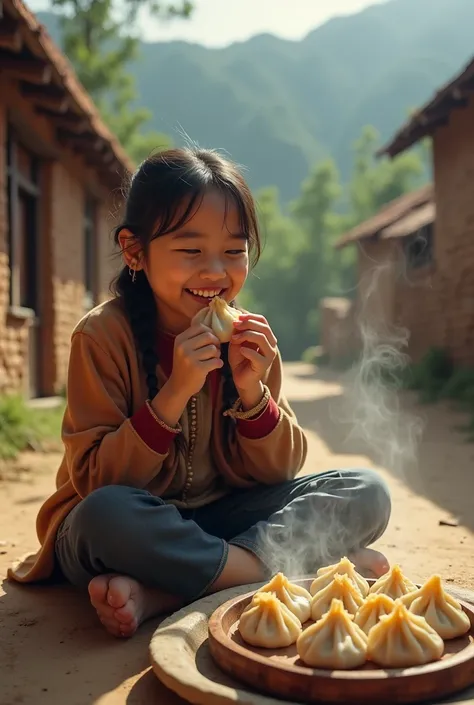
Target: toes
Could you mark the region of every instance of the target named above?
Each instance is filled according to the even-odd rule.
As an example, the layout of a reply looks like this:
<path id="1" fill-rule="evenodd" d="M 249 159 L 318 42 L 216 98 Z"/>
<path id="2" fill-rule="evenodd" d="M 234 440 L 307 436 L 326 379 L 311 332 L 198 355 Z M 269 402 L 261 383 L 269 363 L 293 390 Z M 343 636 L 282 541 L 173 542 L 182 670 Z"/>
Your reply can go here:
<path id="1" fill-rule="evenodd" d="M 116 610 L 124 607 L 130 599 L 133 585 L 131 579 L 121 576 L 111 578 L 108 584 L 107 603 Z"/>
<path id="2" fill-rule="evenodd" d="M 90 598 L 92 605 L 96 608 L 101 605 L 107 604 L 106 598 L 109 585 L 109 576 L 105 575 L 100 575 L 93 578 L 90 582 L 88 586 L 88 590 Z"/>
<path id="3" fill-rule="evenodd" d="M 137 611 L 136 606 L 134 601 L 129 600 L 126 605 L 118 609 L 113 612 L 114 616 L 117 620 L 123 624 L 130 624 L 137 616 Z"/>
<path id="4" fill-rule="evenodd" d="M 358 570 L 366 577 L 373 577 L 377 578 L 386 573 L 390 568 L 389 563 L 383 554 L 375 550 L 366 548 L 357 552 L 354 557 L 354 562 L 356 565 Z"/>
<path id="5" fill-rule="evenodd" d="M 96 609 L 99 619 L 115 620 L 115 612 L 114 608 L 110 607 L 108 604 L 98 606 Z"/>
<path id="6" fill-rule="evenodd" d="M 99 617 L 102 624 L 109 633 L 116 637 L 121 637 L 123 636 L 121 627 L 119 623 L 114 619 L 110 619 Z"/>
<path id="7" fill-rule="evenodd" d="M 134 619 L 128 624 L 119 624 L 120 635 L 123 637 L 130 637 L 134 635 L 138 627 L 138 623 L 136 619 Z"/>

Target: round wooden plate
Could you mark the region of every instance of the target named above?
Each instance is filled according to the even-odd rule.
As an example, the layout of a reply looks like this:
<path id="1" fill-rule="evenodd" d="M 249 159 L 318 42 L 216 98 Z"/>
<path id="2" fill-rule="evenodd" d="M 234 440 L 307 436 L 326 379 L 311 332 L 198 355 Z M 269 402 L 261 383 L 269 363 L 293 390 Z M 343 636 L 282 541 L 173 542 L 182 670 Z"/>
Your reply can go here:
<path id="1" fill-rule="evenodd" d="M 402 669 L 384 669 L 368 664 L 358 669 L 348 671 L 313 669 L 304 665 L 298 657 L 295 644 L 289 648 L 275 650 L 254 648 L 246 644 L 241 638 L 238 631 L 238 622 L 242 613 L 254 595 L 255 591 L 231 599 L 219 607 L 209 618 L 209 650 L 216 663 L 226 673 L 260 692 L 271 694 L 279 698 L 308 703 L 349 703 L 355 705 L 402 703 L 414 703 L 433 698 L 438 699 L 461 690 L 474 683 L 474 609 L 466 603 L 461 603 L 471 622 L 471 631 L 463 637 L 445 642 L 445 652 L 441 660 L 426 665 Z M 311 579 L 299 579 L 292 581 L 309 589 Z"/>

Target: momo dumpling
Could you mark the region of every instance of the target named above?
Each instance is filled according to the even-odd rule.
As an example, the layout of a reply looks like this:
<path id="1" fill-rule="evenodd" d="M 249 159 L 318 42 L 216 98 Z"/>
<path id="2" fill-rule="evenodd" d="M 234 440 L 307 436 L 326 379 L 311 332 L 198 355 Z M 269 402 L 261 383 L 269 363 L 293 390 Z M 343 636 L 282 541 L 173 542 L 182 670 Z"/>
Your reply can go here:
<path id="1" fill-rule="evenodd" d="M 369 633 L 370 629 L 378 623 L 380 617 L 390 613 L 394 607 L 395 603 L 393 599 L 387 595 L 382 593 L 369 595 L 365 600 L 363 604 L 359 609 L 355 617 L 355 623 L 367 634 Z"/>
<path id="2" fill-rule="evenodd" d="M 192 322 L 195 323 L 202 323 L 212 329 L 213 332 L 221 343 L 228 343 L 230 340 L 234 331 L 233 322 L 239 320 L 241 311 L 231 307 L 223 298 L 216 296 L 211 301 L 208 306 L 197 313 Z"/>
<path id="3" fill-rule="evenodd" d="M 329 610 L 320 620 L 303 631 L 297 641 L 297 652 L 303 662 L 307 665 L 314 668 L 347 669 L 353 668 L 363 665 L 366 660 L 367 645 L 368 641 L 366 634 L 354 623 L 353 618 L 344 608 L 343 604 L 340 600 L 334 599 Z"/>
<path id="4" fill-rule="evenodd" d="M 443 590 L 440 576 L 434 575 L 419 589 L 404 596 L 401 600 L 406 607 L 414 614 L 424 617 L 429 625 L 444 639 L 449 639 L 461 636 L 468 632 L 471 626 L 470 619 L 458 602 Z"/>
<path id="5" fill-rule="evenodd" d="M 367 658 L 377 664 L 387 668 L 402 668 L 425 664 L 437 660 L 442 656 L 444 649 L 444 641 L 427 622 L 424 618 L 409 611 L 401 601 L 397 600 L 391 613 L 381 617 L 379 622 L 370 630 L 368 637 Z"/>
<path id="6" fill-rule="evenodd" d="M 268 592 L 264 593 L 258 592 L 254 596 L 251 602 L 241 614 L 238 629 L 243 640 L 250 645 L 265 648 L 284 648 L 296 642 L 302 631 L 301 622 L 276 596 Z"/>
<path id="7" fill-rule="evenodd" d="M 347 557 L 343 557 L 338 563 L 326 567 L 320 568 L 317 572 L 316 577 L 313 581 L 310 588 L 310 592 L 313 596 L 322 589 L 328 585 L 336 574 L 347 575 L 358 588 L 364 598 L 369 593 L 369 584 L 366 579 L 355 570 L 355 566 Z"/>
<path id="8" fill-rule="evenodd" d="M 311 618 L 316 621 L 326 613 L 329 609 L 333 599 L 341 600 L 346 611 L 354 616 L 365 600 L 356 586 L 347 575 L 340 575 L 336 574 L 328 585 L 313 596 L 311 604 Z"/>
<path id="9" fill-rule="evenodd" d="M 390 597 L 395 600 L 410 592 L 417 590 L 417 586 L 407 578 L 403 574 L 399 565 L 394 565 L 388 572 L 380 577 L 371 587 L 369 591 L 370 594 L 377 594 L 382 593 Z"/>
<path id="10" fill-rule="evenodd" d="M 305 588 L 296 584 L 290 582 L 282 573 L 277 573 L 268 584 L 260 588 L 259 592 L 269 592 L 274 594 L 293 614 L 297 616 L 301 623 L 305 622 L 310 618 L 311 612 L 311 595 Z"/>

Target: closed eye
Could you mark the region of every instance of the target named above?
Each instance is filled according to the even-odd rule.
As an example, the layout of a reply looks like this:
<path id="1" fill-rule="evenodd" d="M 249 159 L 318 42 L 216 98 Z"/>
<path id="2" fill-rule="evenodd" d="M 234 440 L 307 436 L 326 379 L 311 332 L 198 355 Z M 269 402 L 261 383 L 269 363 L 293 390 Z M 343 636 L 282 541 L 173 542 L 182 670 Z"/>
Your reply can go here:
<path id="1" fill-rule="evenodd" d="M 190 255 L 199 254 L 201 251 L 198 249 L 191 249 L 185 248 L 187 249 L 179 249 L 175 251 L 179 252 L 183 252 L 187 254 L 192 254 Z"/>
<path id="2" fill-rule="evenodd" d="M 237 255 L 246 253 L 248 251 L 245 249 L 236 249 L 234 250 L 229 250 L 228 249 L 227 254 L 233 255 Z"/>

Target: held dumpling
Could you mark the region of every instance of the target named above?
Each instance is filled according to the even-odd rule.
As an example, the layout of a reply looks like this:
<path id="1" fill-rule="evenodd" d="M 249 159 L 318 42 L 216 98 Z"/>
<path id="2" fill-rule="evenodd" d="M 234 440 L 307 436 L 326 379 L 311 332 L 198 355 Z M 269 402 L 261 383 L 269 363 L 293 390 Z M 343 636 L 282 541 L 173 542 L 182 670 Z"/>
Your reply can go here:
<path id="1" fill-rule="evenodd" d="M 328 612 L 317 622 L 306 629 L 297 640 L 297 651 L 302 661 L 309 666 L 315 668 L 346 669 L 355 668 L 364 664 L 366 660 L 367 644 L 367 636 L 353 621 L 353 616 L 348 614 L 340 600 L 334 599 Z"/>
<path id="2" fill-rule="evenodd" d="M 417 587 L 414 583 L 404 576 L 399 565 L 394 565 L 388 572 L 380 577 L 370 588 L 370 594 L 377 594 L 382 593 L 390 597 L 395 600 L 410 592 L 417 590 Z"/>
<path id="3" fill-rule="evenodd" d="M 332 582 L 313 596 L 311 604 L 311 618 L 316 621 L 326 613 L 329 609 L 333 599 L 341 600 L 345 608 L 350 614 L 355 615 L 365 600 L 356 586 L 347 575 L 340 575 L 336 574 L 332 580 Z"/>
<path id="4" fill-rule="evenodd" d="M 355 622 L 367 635 L 371 628 L 377 624 L 380 619 L 380 617 L 390 613 L 394 607 L 395 603 L 393 599 L 382 593 L 378 594 L 372 594 L 367 597 L 355 616 Z"/>
<path id="5" fill-rule="evenodd" d="M 238 629 L 243 640 L 253 646 L 267 648 L 284 648 L 296 642 L 302 630 L 301 622 L 274 594 L 257 592 L 251 602 L 241 614 Z"/>
<path id="6" fill-rule="evenodd" d="M 268 592 L 272 593 L 303 623 L 309 619 L 311 614 L 311 595 L 305 588 L 289 581 L 282 573 L 279 573 L 272 578 L 270 582 L 261 588 L 258 592 Z"/>
<path id="7" fill-rule="evenodd" d="M 387 668 L 403 668 L 425 664 L 437 660 L 442 656 L 444 649 L 444 643 L 442 639 L 425 619 L 407 610 L 401 600 L 397 600 L 391 613 L 381 617 L 379 622 L 370 630 L 368 637 L 367 658 L 377 664 Z"/>
<path id="8" fill-rule="evenodd" d="M 193 319 L 193 323 L 202 323 L 211 328 L 214 333 L 221 343 L 228 343 L 232 337 L 233 331 L 233 322 L 239 319 L 241 313 L 238 309 L 232 308 L 222 297 L 215 296 L 206 308 L 204 308 L 195 315 Z"/>
<path id="9" fill-rule="evenodd" d="M 430 626 L 444 639 L 449 639 L 459 637 L 467 633 L 471 626 L 469 617 L 463 610 L 460 604 L 450 595 L 445 592 L 442 585 L 440 576 L 434 575 L 419 589 L 404 596 L 401 600 L 406 607 L 414 614 L 424 617 Z"/>
<path id="10" fill-rule="evenodd" d="M 347 575 L 358 588 L 364 598 L 369 593 L 369 584 L 362 575 L 355 570 L 355 565 L 347 557 L 343 557 L 338 563 L 326 567 L 320 568 L 317 572 L 316 577 L 313 581 L 310 588 L 310 592 L 313 596 L 328 585 L 336 574 Z"/>

